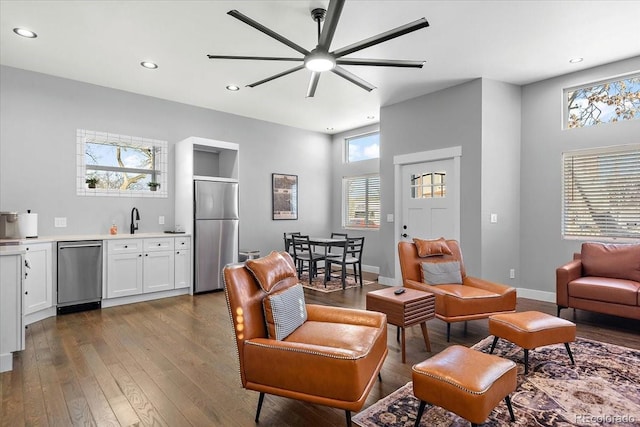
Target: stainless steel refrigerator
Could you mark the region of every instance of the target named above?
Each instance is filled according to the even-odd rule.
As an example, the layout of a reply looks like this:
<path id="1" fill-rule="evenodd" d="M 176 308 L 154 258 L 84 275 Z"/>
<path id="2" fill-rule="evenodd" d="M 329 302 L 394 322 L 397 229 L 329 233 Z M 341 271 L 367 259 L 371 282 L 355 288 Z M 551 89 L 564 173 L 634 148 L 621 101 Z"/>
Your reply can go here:
<path id="1" fill-rule="evenodd" d="M 239 227 L 238 206 L 238 183 L 197 180 L 194 183 L 194 207 L 195 274 L 194 293 L 223 289 L 222 270 L 226 264 L 238 262 L 238 231 Z"/>

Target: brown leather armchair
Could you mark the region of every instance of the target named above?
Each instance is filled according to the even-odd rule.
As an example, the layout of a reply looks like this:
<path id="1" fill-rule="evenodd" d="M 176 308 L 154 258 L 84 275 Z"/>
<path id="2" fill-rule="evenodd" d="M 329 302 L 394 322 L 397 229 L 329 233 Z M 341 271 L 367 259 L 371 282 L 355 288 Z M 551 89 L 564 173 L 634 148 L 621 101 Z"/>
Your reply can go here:
<path id="1" fill-rule="evenodd" d="M 226 266 L 223 271 L 226 297 L 234 329 L 238 354 L 241 381 L 243 388 L 260 392 L 255 421 L 258 422 L 261 406 L 266 393 L 346 410 L 347 426 L 351 425 L 351 411 L 360 411 L 379 373 L 388 352 L 386 316 L 380 313 L 360 310 L 305 304 L 307 316 L 306 320 L 284 339 L 279 340 L 269 337 L 272 325 L 267 323 L 263 300 L 299 284 L 292 258 L 285 252 L 272 252 L 269 256 L 241 264 Z"/>
<path id="2" fill-rule="evenodd" d="M 398 246 L 399 258 L 404 287 L 435 293 L 436 298 L 435 309 L 437 318 L 447 322 L 447 342 L 450 338 L 450 323 L 487 318 L 494 314 L 516 311 L 516 292 L 515 288 L 466 275 L 459 245 L 456 240 L 448 240 L 440 239 L 431 241 L 419 241 L 426 245 L 443 246 L 449 249 L 444 253 L 420 257 L 415 243 L 409 242 L 400 242 Z M 453 284 L 447 283 L 435 285 L 428 284 L 423 281 L 422 262 L 442 263 L 458 261 L 460 266 L 461 284 Z"/>

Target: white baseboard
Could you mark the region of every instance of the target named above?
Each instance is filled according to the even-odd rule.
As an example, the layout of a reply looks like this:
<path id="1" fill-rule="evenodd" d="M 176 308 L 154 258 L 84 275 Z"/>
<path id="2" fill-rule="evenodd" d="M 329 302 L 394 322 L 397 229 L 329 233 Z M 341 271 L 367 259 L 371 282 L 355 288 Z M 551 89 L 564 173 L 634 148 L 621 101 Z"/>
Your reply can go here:
<path id="1" fill-rule="evenodd" d="M 517 288 L 517 296 L 520 297 L 536 300 L 555 303 L 556 301 L 556 294 L 553 292 L 542 291 L 523 288 Z"/>
<path id="2" fill-rule="evenodd" d="M 102 307 L 105 308 L 134 303 L 147 301 L 181 295 L 189 294 L 191 288 L 183 288 L 181 289 L 171 290 L 167 291 L 144 294 L 135 295 L 116 298 L 106 299 L 102 299 Z"/>
<path id="3" fill-rule="evenodd" d="M 394 278 L 379 276 L 378 278 L 378 282 L 383 285 L 390 286 L 401 286 L 401 280 L 397 280 Z"/>
<path id="4" fill-rule="evenodd" d="M 379 267 L 375 266 L 365 265 L 363 263 L 362 268 L 362 270 L 365 272 L 373 273 L 375 274 L 379 274 Z"/>

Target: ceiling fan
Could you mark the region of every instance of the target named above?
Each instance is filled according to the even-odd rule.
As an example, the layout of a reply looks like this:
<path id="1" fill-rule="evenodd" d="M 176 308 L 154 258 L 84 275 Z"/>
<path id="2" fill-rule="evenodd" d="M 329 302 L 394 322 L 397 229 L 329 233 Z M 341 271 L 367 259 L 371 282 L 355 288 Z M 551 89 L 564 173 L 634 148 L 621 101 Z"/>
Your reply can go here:
<path id="1" fill-rule="evenodd" d="M 321 73 L 325 71 L 330 71 L 368 91 L 375 89 L 373 85 L 345 69 L 342 65 L 398 67 L 413 68 L 422 68 L 425 61 L 368 59 L 354 58 L 343 58 L 347 55 L 429 26 L 426 19 L 422 18 L 415 21 L 333 51 L 329 51 L 344 4 L 346 0 L 330 0 L 328 9 L 316 8 L 311 11 L 311 15 L 318 28 L 318 44 L 311 52 L 236 10 L 228 11 L 229 15 L 245 23 L 295 50 L 305 56 L 300 58 L 261 56 L 207 55 L 209 59 L 223 59 L 285 61 L 304 62 L 302 64 L 246 86 L 255 87 L 305 68 L 312 71 L 306 97 L 313 97 L 315 93 Z M 324 25 L 320 25 L 324 19 Z"/>

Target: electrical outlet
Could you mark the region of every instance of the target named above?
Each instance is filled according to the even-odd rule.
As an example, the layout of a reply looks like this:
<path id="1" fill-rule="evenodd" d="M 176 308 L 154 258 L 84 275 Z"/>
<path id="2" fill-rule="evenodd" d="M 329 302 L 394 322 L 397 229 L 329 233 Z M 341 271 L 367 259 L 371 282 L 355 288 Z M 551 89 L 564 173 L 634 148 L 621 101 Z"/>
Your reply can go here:
<path id="1" fill-rule="evenodd" d="M 67 227 L 67 218 L 65 217 L 55 217 L 54 220 L 54 227 L 58 228 L 62 228 Z"/>
<path id="2" fill-rule="evenodd" d="M 163 216 L 159 216 L 159 223 L 160 225 L 164 225 L 165 223 L 165 217 Z"/>
<path id="3" fill-rule="evenodd" d="M 510 279 L 514 279 L 515 277 L 515 269 L 510 269 L 509 274 Z"/>

